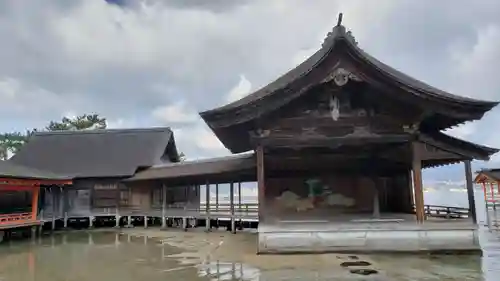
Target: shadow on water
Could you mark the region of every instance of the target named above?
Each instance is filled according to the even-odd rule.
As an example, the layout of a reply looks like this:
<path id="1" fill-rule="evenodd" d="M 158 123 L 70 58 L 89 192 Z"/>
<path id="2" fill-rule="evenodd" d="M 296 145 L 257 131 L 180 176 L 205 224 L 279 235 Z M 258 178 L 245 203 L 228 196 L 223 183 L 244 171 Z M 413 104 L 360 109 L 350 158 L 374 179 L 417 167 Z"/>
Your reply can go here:
<path id="1" fill-rule="evenodd" d="M 182 249 L 163 243 L 158 239 L 106 231 L 92 232 L 76 232 L 59 233 L 34 240 L 13 241 L 0 245 L 0 281 L 38 281 L 71 280 L 79 281 L 96 280 L 119 281 L 146 280 L 150 281 L 163 280 L 243 280 L 247 281 L 282 280 L 382 280 L 387 281 L 396 280 L 400 281 L 461 280 L 496 281 L 499 273 L 500 263 L 499 237 L 487 232 L 482 233 L 482 242 L 486 244 L 484 258 L 489 261 L 483 264 L 484 278 L 481 272 L 481 258 L 472 256 L 442 256 L 438 257 L 420 256 L 370 256 L 371 262 L 364 262 L 356 256 L 348 256 L 344 266 L 316 268 L 293 266 L 262 269 L 246 264 L 207 259 L 202 262 L 194 263 L 186 262 L 172 256 L 182 253 Z M 367 275 L 355 274 L 351 272 L 372 273 Z"/>

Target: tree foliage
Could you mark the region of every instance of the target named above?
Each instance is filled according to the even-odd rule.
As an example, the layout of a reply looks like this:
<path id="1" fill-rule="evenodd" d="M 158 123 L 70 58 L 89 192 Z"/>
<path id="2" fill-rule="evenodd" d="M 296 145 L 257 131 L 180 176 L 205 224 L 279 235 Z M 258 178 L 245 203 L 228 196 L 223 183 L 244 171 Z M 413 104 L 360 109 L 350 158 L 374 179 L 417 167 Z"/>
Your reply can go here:
<path id="1" fill-rule="evenodd" d="M 24 133 L 20 132 L 6 133 L 0 134 L 0 160 L 7 160 L 9 152 L 15 154 L 29 139 L 33 134 L 39 131 L 77 131 L 82 130 L 103 129 L 107 128 L 107 119 L 96 114 L 85 114 L 72 118 L 64 117 L 59 121 L 50 121 L 48 125 L 41 130 L 36 129 L 28 130 Z M 185 161 L 186 157 L 184 153 L 180 151 L 179 156 L 179 161 Z"/>
<path id="2" fill-rule="evenodd" d="M 64 117 L 59 121 L 50 121 L 48 125 L 41 130 L 34 129 L 23 132 L 16 132 L 0 134 L 0 159 L 7 160 L 9 152 L 15 154 L 29 139 L 32 135 L 38 131 L 71 131 L 97 129 L 106 129 L 107 125 L 106 118 L 101 117 L 97 114 L 85 114 L 72 118 Z"/>
<path id="3" fill-rule="evenodd" d="M 61 121 L 57 122 L 52 120 L 46 128 L 45 126 L 45 130 L 50 131 L 73 131 L 95 129 L 106 129 L 107 125 L 106 118 L 102 118 L 97 114 L 89 114 L 91 115 L 83 114 L 85 115 L 78 116 L 74 118 L 63 117 Z"/>

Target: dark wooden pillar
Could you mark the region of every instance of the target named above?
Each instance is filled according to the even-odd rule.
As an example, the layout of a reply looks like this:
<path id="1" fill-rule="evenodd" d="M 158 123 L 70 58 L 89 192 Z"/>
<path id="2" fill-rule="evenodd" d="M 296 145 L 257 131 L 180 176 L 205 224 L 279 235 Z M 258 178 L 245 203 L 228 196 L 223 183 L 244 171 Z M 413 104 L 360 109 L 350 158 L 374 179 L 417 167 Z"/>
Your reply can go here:
<path id="1" fill-rule="evenodd" d="M 424 209 L 423 187 L 422 174 L 422 169 L 421 158 L 419 154 L 418 146 L 418 142 L 412 142 L 412 167 L 413 173 L 414 193 L 416 217 L 418 223 L 423 223 L 425 218 Z"/>
<path id="2" fill-rule="evenodd" d="M 230 205 L 231 223 L 231 231 L 232 233 L 236 233 L 235 222 L 235 216 L 234 195 L 234 182 L 231 182 L 230 185 Z"/>
<path id="3" fill-rule="evenodd" d="M 407 175 L 406 177 L 406 181 L 408 186 L 409 194 L 409 198 L 410 210 L 411 210 L 413 205 L 415 204 L 413 187 L 412 180 L 412 170 L 409 170 Z"/>
<path id="4" fill-rule="evenodd" d="M 208 232 L 211 228 L 210 224 L 211 220 L 211 216 L 210 215 L 211 211 L 210 200 L 211 199 L 210 192 L 210 185 L 207 179 L 206 183 L 205 202 L 206 223 L 206 229 Z"/>
<path id="5" fill-rule="evenodd" d="M 264 162 L 264 152 L 263 147 L 259 145 L 256 150 L 257 167 L 257 171 L 258 193 L 258 212 L 259 222 L 262 222 L 265 208 L 265 185 Z"/>
<path id="6" fill-rule="evenodd" d="M 475 224 L 477 223 L 477 219 L 475 202 L 475 198 L 472 179 L 471 160 L 465 160 L 464 163 L 465 170 L 466 186 L 468 196 L 469 210 L 469 214 L 472 219 L 474 224 Z"/>
<path id="7" fill-rule="evenodd" d="M 166 228 L 167 226 L 166 220 L 167 202 L 167 187 L 163 182 L 162 185 L 162 193 L 161 191 L 162 197 L 162 221 L 161 226 L 162 228 Z"/>

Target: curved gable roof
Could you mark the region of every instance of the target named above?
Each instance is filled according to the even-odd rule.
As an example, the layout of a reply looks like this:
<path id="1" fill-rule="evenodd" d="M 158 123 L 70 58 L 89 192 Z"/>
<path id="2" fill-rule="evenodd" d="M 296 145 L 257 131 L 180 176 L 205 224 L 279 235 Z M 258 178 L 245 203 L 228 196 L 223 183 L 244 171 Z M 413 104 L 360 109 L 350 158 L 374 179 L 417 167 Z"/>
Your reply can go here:
<path id="1" fill-rule="evenodd" d="M 468 120 L 480 119 L 484 114 L 498 104 L 497 102 L 479 100 L 455 95 L 438 89 L 405 74 L 383 63 L 359 48 L 351 33 L 339 23 L 327 36 L 321 48 L 304 62 L 266 86 L 236 101 L 220 107 L 202 112 L 199 114 L 212 129 L 227 127 L 247 122 L 264 113 L 267 106 L 272 111 L 293 99 L 292 95 L 301 96 L 295 92 L 305 89 L 298 87 L 292 87 L 292 83 L 297 83 L 321 65 L 328 57 L 337 55 L 337 50 L 346 50 L 350 57 L 365 70 L 376 77 L 371 77 L 371 79 L 383 80 L 384 83 L 397 87 L 398 92 L 404 92 L 417 98 L 439 105 L 442 109 L 439 114 L 457 120 L 446 120 L 437 125 L 437 129 L 444 129 Z M 302 83 L 302 87 L 312 86 L 309 80 L 309 83 Z M 320 84 L 323 79 L 318 78 L 315 84 Z M 326 67 L 328 73 L 335 69 Z M 274 104 L 271 100 L 278 100 Z M 322 76 L 328 76 L 327 72 Z M 269 103 L 273 103 L 270 107 Z"/>

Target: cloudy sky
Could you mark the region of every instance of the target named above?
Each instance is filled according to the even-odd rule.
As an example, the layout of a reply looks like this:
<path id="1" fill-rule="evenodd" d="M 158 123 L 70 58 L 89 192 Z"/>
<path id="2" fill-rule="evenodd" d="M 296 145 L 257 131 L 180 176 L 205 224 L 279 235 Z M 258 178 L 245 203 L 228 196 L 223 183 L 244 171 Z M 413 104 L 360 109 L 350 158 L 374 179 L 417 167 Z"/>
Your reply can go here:
<path id="1" fill-rule="evenodd" d="M 162 1 L 100 0 L 48 1 L 2 0 L 0 6 L 0 131 L 6 132 L 44 126 L 48 121 L 64 116 L 95 112 L 108 118 L 110 127 L 172 126 L 179 146 L 190 158 L 208 157 L 228 153 L 198 117 L 197 112 L 215 107 L 236 99 L 264 85 L 299 63 L 319 48 L 326 34 L 334 26 L 338 12 L 344 12 L 344 25 L 353 32 L 361 47 L 381 60 L 409 74 L 445 90 L 461 95 L 492 100 L 500 100 L 500 81 L 496 67 L 500 62 L 500 0 L 463 1 L 459 0 L 423 1 L 397 0 L 357 1 L 313 0 L 166 0 Z M 488 114 L 482 121 L 468 124 L 452 131 L 454 135 L 484 144 L 500 147 L 499 125 L 500 108 Z M 427 177 L 462 176 L 462 167 L 449 167 L 436 172 L 428 172 Z M 499 155 L 489 165 L 500 164 Z M 477 167 L 487 165 L 478 162 Z"/>

